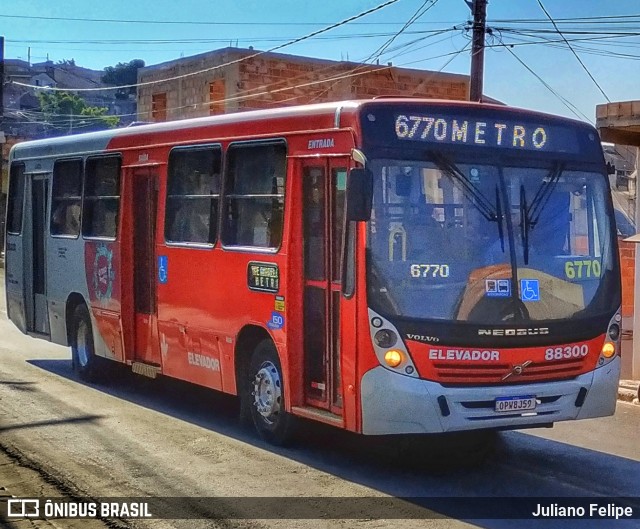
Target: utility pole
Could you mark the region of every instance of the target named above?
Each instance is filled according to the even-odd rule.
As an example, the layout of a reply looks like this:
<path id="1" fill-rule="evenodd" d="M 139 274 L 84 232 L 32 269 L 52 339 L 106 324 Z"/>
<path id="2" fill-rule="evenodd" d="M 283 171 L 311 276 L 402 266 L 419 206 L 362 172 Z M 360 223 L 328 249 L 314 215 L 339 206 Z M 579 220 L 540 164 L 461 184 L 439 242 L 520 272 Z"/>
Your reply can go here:
<path id="1" fill-rule="evenodd" d="M 4 77 L 5 79 L 4 70 L 5 65 L 4 52 L 4 36 L 0 36 L 0 127 L 4 120 Z"/>
<path id="2" fill-rule="evenodd" d="M 470 101 L 481 101 L 483 93 L 484 59 L 484 50 L 486 27 L 486 9 L 488 0 L 467 0 L 467 4 L 471 9 L 473 16 L 473 26 L 472 48 L 470 78 Z"/>

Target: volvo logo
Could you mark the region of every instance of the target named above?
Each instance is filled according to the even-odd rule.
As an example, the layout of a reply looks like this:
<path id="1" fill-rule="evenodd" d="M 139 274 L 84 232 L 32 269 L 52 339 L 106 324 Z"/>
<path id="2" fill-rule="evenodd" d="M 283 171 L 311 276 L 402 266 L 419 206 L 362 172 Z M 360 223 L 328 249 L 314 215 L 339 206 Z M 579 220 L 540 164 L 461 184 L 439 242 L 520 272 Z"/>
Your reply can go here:
<path id="1" fill-rule="evenodd" d="M 425 335 L 413 334 L 410 333 L 405 336 L 410 340 L 413 340 L 422 342 L 431 343 L 436 343 L 440 342 L 440 338 L 438 337 Z"/>
<path id="2" fill-rule="evenodd" d="M 528 366 L 533 362 L 530 360 L 528 360 L 523 363 L 519 365 L 514 366 L 510 372 L 505 375 L 502 379 L 503 381 L 506 380 L 512 376 L 521 376 L 527 366 Z"/>

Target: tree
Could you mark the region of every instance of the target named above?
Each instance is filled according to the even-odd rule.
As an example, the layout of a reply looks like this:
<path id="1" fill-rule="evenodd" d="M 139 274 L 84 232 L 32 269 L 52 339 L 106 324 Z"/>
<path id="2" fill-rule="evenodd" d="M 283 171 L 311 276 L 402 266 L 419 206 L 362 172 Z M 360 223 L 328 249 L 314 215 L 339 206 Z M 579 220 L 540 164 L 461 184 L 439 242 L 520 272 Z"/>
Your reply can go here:
<path id="1" fill-rule="evenodd" d="M 145 61 L 140 59 L 134 59 L 127 63 L 121 62 L 114 67 L 110 66 L 104 69 L 105 73 L 102 77 L 103 83 L 119 86 L 135 85 L 137 82 L 137 71 L 145 66 Z M 116 99 L 127 99 L 131 95 L 135 95 L 136 91 L 136 87 L 131 87 L 116 90 Z"/>
<path id="2" fill-rule="evenodd" d="M 45 91 L 38 94 L 41 111 L 47 124 L 55 128 L 69 133 L 101 130 L 115 127 L 119 122 L 119 117 L 106 115 L 108 108 L 89 106 L 86 101 L 77 95 L 63 91 Z"/>

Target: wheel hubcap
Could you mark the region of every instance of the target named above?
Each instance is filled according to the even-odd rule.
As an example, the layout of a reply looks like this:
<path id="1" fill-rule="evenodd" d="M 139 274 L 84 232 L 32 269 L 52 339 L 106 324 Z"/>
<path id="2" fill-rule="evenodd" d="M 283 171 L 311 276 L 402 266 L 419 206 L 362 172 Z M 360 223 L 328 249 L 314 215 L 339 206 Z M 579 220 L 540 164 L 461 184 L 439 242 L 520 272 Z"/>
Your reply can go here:
<path id="1" fill-rule="evenodd" d="M 253 390 L 252 394 L 254 398 L 253 403 L 259 413 L 267 423 L 273 424 L 281 410 L 282 393 L 280 376 L 276 367 L 272 362 L 268 361 L 263 363 L 261 367 L 256 374 L 253 381 Z"/>

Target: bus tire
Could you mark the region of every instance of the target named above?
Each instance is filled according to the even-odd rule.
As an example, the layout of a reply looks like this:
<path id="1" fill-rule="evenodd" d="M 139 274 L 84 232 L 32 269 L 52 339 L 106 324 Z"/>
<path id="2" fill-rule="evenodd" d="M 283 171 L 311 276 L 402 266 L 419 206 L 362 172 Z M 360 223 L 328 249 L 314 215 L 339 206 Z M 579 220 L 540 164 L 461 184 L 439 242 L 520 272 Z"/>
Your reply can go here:
<path id="1" fill-rule="evenodd" d="M 249 366 L 249 376 L 246 388 L 247 393 L 245 401 L 250 403 L 251 416 L 255 427 L 260 436 L 269 443 L 282 446 L 291 441 L 294 427 L 294 417 L 285 411 L 284 385 L 281 366 L 275 346 L 270 340 L 264 340 L 257 345 L 252 355 Z"/>
<path id="2" fill-rule="evenodd" d="M 98 378 L 100 365 L 99 364 L 99 359 L 95 354 L 95 349 L 90 314 L 85 304 L 79 304 L 75 309 L 73 313 L 72 327 L 73 331 L 71 344 L 72 352 L 72 363 L 73 371 L 83 380 L 89 382 L 95 382 Z"/>

